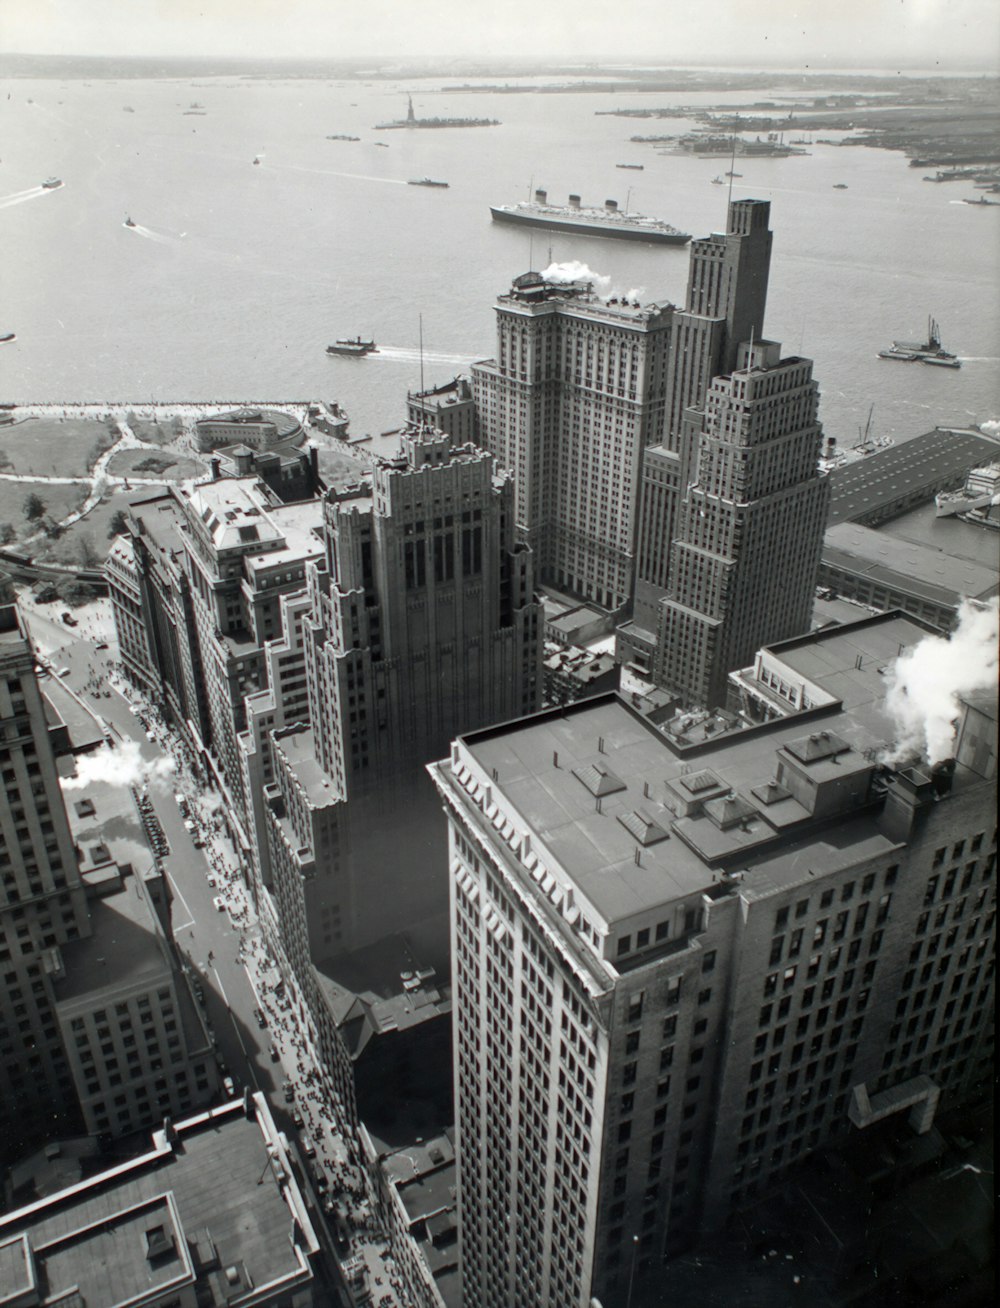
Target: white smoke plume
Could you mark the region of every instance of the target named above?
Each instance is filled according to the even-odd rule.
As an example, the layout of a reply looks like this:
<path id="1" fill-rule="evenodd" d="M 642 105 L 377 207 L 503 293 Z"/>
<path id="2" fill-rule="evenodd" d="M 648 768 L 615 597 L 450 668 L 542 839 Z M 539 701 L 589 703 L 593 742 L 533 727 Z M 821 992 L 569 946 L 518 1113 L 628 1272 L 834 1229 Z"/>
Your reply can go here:
<path id="1" fill-rule="evenodd" d="M 1000 437 L 1000 420 L 994 419 L 990 419 L 979 424 L 980 431 L 989 436 Z"/>
<path id="2" fill-rule="evenodd" d="M 633 287 L 624 292 L 612 287 L 611 277 L 593 271 L 585 263 L 578 261 L 552 262 L 541 274 L 542 279 L 549 284 L 562 285 L 578 282 L 590 282 L 598 293 L 605 297 L 613 296 L 631 302 L 640 302 L 645 293 L 645 287 Z"/>
<path id="3" fill-rule="evenodd" d="M 1000 636 L 1000 610 L 996 601 L 988 605 L 964 600 L 959 608 L 958 625 L 949 637 L 929 635 L 901 655 L 888 671 L 886 705 L 896 725 L 896 743 L 882 761 L 892 763 L 918 754 L 932 765 L 952 756 L 957 722 L 961 712 L 958 696 L 979 690 L 996 688 L 998 672 L 998 640 Z"/>
<path id="4" fill-rule="evenodd" d="M 138 741 L 127 740 L 115 748 L 106 746 L 78 758 L 75 775 L 62 781 L 62 788 L 67 791 L 80 790 L 98 782 L 121 787 L 133 786 L 148 782 L 164 781 L 175 772 L 175 763 L 171 758 L 162 757 L 150 762 L 143 759 Z"/>
<path id="5" fill-rule="evenodd" d="M 552 262 L 541 274 L 544 281 L 553 284 L 561 285 L 579 281 L 592 282 L 595 288 L 605 291 L 610 287 L 611 281 L 610 277 L 592 271 L 586 264 L 579 261 Z"/>

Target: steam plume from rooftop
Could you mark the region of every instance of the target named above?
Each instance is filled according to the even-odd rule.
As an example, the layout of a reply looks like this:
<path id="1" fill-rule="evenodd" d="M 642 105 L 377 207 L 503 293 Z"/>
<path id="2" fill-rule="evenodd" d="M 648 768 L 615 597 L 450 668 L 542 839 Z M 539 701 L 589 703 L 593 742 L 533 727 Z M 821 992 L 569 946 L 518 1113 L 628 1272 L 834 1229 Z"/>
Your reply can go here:
<path id="1" fill-rule="evenodd" d="M 172 759 L 162 757 L 151 762 L 144 761 L 138 741 L 126 740 L 116 748 L 105 747 L 78 757 L 75 775 L 61 781 L 62 788 L 68 791 L 79 790 L 96 783 L 104 783 L 123 787 L 139 784 L 144 781 L 163 781 L 174 773 L 175 765 Z"/>
<path id="2" fill-rule="evenodd" d="M 996 688 L 998 671 L 998 638 L 1000 634 L 1000 609 L 997 601 L 987 604 L 964 600 L 959 608 L 958 625 L 949 637 L 929 635 L 903 653 L 889 669 L 886 705 L 894 720 L 897 740 L 884 761 L 894 762 L 917 755 L 932 765 L 952 756 L 957 722 L 961 712 L 958 697 L 975 691 Z"/>

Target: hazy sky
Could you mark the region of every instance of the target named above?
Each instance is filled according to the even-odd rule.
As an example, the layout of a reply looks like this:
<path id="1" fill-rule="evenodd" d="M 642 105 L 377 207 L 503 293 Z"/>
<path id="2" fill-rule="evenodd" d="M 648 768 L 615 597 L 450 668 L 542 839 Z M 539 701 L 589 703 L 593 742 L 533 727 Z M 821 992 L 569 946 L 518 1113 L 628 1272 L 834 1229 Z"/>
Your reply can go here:
<path id="1" fill-rule="evenodd" d="M 412 55 L 501 56 L 608 59 L 635 58 L 681 63 L 781 63 L 795 67 L 973 67 L 995 70 L 1000 62 L 1000 4 L 995 0 L 367 0 L 0 0 L 0 50 L 44 53 L 360 57 L 386 62 Z"/>

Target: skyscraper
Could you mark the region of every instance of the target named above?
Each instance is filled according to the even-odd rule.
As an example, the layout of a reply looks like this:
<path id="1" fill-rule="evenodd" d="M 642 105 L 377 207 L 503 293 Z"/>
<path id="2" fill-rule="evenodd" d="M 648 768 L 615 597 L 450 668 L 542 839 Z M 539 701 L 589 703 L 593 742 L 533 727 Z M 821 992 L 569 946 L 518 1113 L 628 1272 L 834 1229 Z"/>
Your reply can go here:
<path id="1" fill-rule="evenodd" d="M 58 779 L 45 707 L 38 687 L 33 646 L 17 610 L 13 587 L 7 575 L 0 576 L 0 886 L 0 1140 L 30 1139 L 32 1132 L 57 1122 L 72 1125 L 76 1119 L 77 1103 L 56 1016 L 52 976 L 58 969 L 58 947 L 90 934 L 84 891 Z"/>
<path id="2" fill-rule="evenodd" d="M 750 200 L 729 202 L 726 231 L 696 240 L 691 243 L 688 286 L 684 309 L 674 311 L 667 374 L 667 395 L 661 432 L 646 449 L 636 493 L 638 525 L 633 612 L 621 635 L 626 659 L 637 656 L 650 664 L 658 623 L 658 605 L 668 586 L 671 548 L 679 507 L 691 466 L 689 446 L 696 433 L 684 435 L 691 422 L 689 410 L 701 408 L 713 378 L 736 367 L 739 344 L 763 333 L 772 241 L 769 223 L 770 202 Z"/>
<path id="3" fill-rule="evenodd" d="M 700 407 L 712 379 L 735 368 L 739 344 L 763 332 L 772 242 L 769 226 L 770 204 L 766 201 L 750 199 L 729 202 L 726 231 L 691 242 L 689 276 L 685 309 L 675 312 L 670 357 L 664 443 L 671 449 L 678 449 L 685 409 Z"/>
<path id="4" fill-rule="evenodd" d="M 760 341 L 741 350 L 740 367 L 710 383 L 698 432 L 692 425 L 686 456 L 686 489 L 679 501 L 670 551 L 669 590 L 660 604 L 653 672 L 656 682 L 673 687 L 697 705 L 714 706 L 725 702 L 728 672 L 749 662 L 760 646 L 808 631 L 824 534 L 829 493 L 825 477 L 817 470 L 822 431 L 817 418 L 818 394 L 810 360 L 781 357 L 777 343 Z"/>
<path id="5" fill-rule="evenodd" d="M 460 738 L 432 772 L 449 818 L 460 1259 L 466 1308 L 587 1308 L 594 1296 L 617 1304 L 670 1256 L 779 1181 L 785 1168 L 823 1145 L 902 1110 L 924 1132 L 938 1104 L 954 1106 L 989 1084 L 994 984 L 989 964 L 995 940 L 995 704 L 964 703 L 954 765 L 880 765 L 896 736 L 885 706 L 882 650 L 918 644 L 926 631 L 898 614 L 879 619 L 795 641 L 793 665 L 809 664 L 819 708 L 686 748 L 675 745 L 613 695 Z M 770 652 L 769 673 L 790 681 L 778 647 Z M 856 668 L 842 700 L 844 659 Z"/>
<path id="6" fill-rule="evenodd" d="M 535 601 L 531 552 L 515 539 L 511 476 L 497 472 L 492 456 L 472 445 L 457 446 L 443 433 L 419 427 L 404 432 L 399 457 L 379 460 L 362 483 L 329 493 L 324 504 L 324 559 L 308 568 L 309 611 L 301 616 L 309 713 L 270 734 L 273 780 L 263 786 L 275 922 L 280 923 L 281 946 L 322 1036 L 327 1015 L 313 968 L 404 930 L 413 951 L 444 972 L 447 961 L 447 877 L 442 874 L 443 834 L 423 767 L 464 724 L 503 721 L 537 708 L 541 690 L 541 606 Z"/>
<path id="7" fill-rule="evenodd" d="M 661 431 L 667 390 L 667 354 L 673 309 L 669 305 L 644 305 L 620 296 L 600 297 L 587 282 L 550 282 L 534 271 L 518 277 L 497 303 L 497 356 L 472 367 L 480 443 L 514 474 L 517 530 L 534 551 L 539 580 L 614 611 L 630 601 L 633 584 L 637 494 L 642 450 Z"/>

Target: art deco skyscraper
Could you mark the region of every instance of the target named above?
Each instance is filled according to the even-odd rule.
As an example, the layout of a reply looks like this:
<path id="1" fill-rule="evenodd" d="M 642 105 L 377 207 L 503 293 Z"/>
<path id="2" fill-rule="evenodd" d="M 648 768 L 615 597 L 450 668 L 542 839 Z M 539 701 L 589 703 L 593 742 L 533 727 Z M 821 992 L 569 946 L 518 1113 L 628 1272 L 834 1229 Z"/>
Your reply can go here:
<path id="1" fill-rule="evenodd" d="M 758 647 L 808 631 L 825 526 L 829 491 L 825 477 L 817 471 L 822 431 L 817 417 L 818 393 L 809 359 L 781 358 L 778 344 L 762 341 L 742 349 L 739 368 L 711 382 L 698 431 L 692 426 L 687 458 L 687 487 L 680 500 L 671 548 L 669 593 L 660 605 L 653 678 L 679 691 L 693 704 L 712 707 L 725 701 L 728 672 L 751 662 Z"/>
<path id="2" fill-rule="evenodd" d="M 628 602 L 632 596 L 637 494 L 642 452 L 648 441 L 658 438 L 663 422 L 672 307 L 596 295 L 590 282 L 554 283 L 533 272 L 522 275 L 497 302 L 497 356 L 472 367 L 480 443 L 514 474 L 518 534 L 534 550 L 538 579 L 614 612 Z"/>
<path id="3" fill-rule="evenodd" d="M 424 767 L 466 723 L 483 726 L 537 709 L 541 687 L 541 607 L 534 598 L 531 552 L 515 539 L 511 476 L 497 472 L 492 456 L 472 445 L 457 446 L 443 433 L 420 427 L 404 432 L 399 457 L 379 460 L 363 482 L 328 494 L 324 507 L 325 561 L 309 568 L 309 612 L 301 619 L 309 705 L 308 717 L 272 734 L 274 780 L 264 787 L 273 890 L 284 950 L 303 993 L 317 1002 L 311 967 L 405 930 L 414 952 L 443 970 L 447 962 L 447 886 L 440 862 L 444 836 Z"/>
<path id="4" fill-rule="evenodd" d="M 667 396 L 661 433 L 645 452 L 636 496 L 638 524 L 633 613 L 623 635 L 630 657 L 649 658 L 658 623 L 658 603 L 667 589 L 673 533 L 690 463 L 685 427 L 691 409 L 700 410 L 713 378 L 736 367 L 739 344 L 763 334 L 772 242 L 769 223 L 770 202 L 748 199 L 729 203 L 726 232 L 695 240 L 690 246 L 690 267 L 685 309 L 674 311 L 667 376 Z"/>

